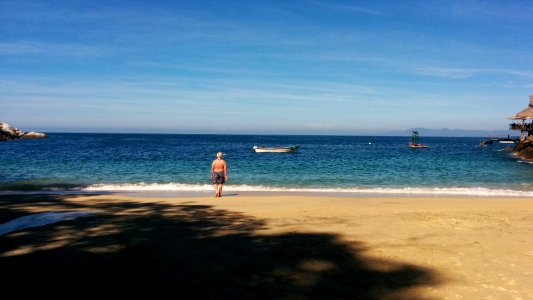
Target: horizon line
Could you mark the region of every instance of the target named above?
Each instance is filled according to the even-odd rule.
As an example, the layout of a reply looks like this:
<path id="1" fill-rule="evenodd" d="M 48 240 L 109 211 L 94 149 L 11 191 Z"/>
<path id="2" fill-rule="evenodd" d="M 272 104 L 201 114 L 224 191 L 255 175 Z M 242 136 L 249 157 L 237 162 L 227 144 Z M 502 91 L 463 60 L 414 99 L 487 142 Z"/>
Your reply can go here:
<path id="1" fill-rule="evenodd" d="M 351 133 L 353 134 L 345 133 L 254 133 L 224 132 L 226 133 L 216 132 L 136 132 L 132 131 L 126 132 L 111 132 L 89 131 L 47 131 L 43 133 L 52 134 L 97 134 L 116 135 L 125 134 L 166 135 L 210 135 L 255 136 L 326 136 L 365 137 L 395 137 L 410 136 L 410 132 L 399 132 L 396 134 L 389 132 L 381 133 L 371 133 L 367 134 L 361 133 Z M 483 136 L 481 135 L 464 135 L 459 134 L 453 135 L 425 135 L 425 137 L 477 137 L 481 138 L 490 137 L 490 132 L 503 132 L 506 130 L 471 130 L 476 131 L 486 132 L 487 134 Z M 519 134 L 506 134 L 512 137 L 519 137 Z M 459 129 L 448 129 L 451 130 L 461 130 Z M 405 131 L 411 131 L 409 129 Z"/>

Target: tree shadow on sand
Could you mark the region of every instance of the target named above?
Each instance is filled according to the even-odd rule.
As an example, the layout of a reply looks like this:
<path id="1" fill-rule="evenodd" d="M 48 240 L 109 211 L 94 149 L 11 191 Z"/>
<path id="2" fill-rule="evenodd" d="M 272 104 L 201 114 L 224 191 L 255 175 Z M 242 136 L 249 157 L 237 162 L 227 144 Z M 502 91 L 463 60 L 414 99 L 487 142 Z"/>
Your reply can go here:
<path id="1" fill-rule="evenodd" d="M 73 297 L 101 297 L 105 295 L 138 296 L 169 296 L 187 299 L 417 299 L 415 288 L 438 284 L 437 276 L 433 271 L 415 266 L 363 257 L 364 243 L 344 242 L 335 234 L 293 233 L 274 235 L 257 234 L 257 230 L 267 227 L 266 222 L 238 213 L 192 203 L 176 205 L 165 203 L 129 202 L 101 199 L 87 203 L 65 200 L 74 196 L 35 195 L 31 196 L 0 196 L 0 224 L 36 211 L 51 210 L 100 210 L 98 214 L 38 227 L 19 230 L 0 236 L 0 265 L 3 275 L 4 293 L 13 292 L 19 296 L 38 295 L 43 298 L 71 295 Z"/>

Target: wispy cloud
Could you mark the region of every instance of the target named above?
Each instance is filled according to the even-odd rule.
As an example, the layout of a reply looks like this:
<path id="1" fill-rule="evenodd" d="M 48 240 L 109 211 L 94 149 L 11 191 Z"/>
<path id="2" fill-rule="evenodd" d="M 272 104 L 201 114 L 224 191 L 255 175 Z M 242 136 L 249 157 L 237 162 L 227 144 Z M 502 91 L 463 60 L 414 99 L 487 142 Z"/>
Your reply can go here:
<path id="1" fill-rule="evenodd" d="M 423 67 L 416 67 L 408 70 L 414 74 L 420 75 L 424 75 L 456 79 L 468 78 L 474 75 L 479 71 L 471 69 L 449 68 Z"/>
<path id="2" fill-rule="evenodd" d="M 4 11 L 0 15 L 0 20 L 13 22 L 12 21 L 28 23 L 45 22 L 54 22 L 91 21 L 126 19 L 134 17 L 137 14 L 124 7 L 118 9 L 114 9 L 110 6 L 102 7 L 98 10 L 95 6 L 89 7 L 83 7 L 83 4 L 69 7 L 67 3 L 63 6 L 61 5 L 53 6 L 53 2 L 47 3 L 43 1 L 4 1 L 10 3 L 4 3 L 2 7 Z"/>
<path id="3" fill-rule="evenodd" d="M 348 13 L 353 13 L 369 15 L 376 16 L 385 16 L 389 15 L 389 14 L 382 10 L 373 9 L 373 8 L 359 6 L 344 4 L 336 4 L 329 2 L 322 2 L 316 1 L 311 3 L 326 8 L 333 10 L 342 11 Z"/>
<path id="4" fill-rule="evenodd" d="M 455 18 L 479 20 L 489 21 L 500 20 L 505 20 L 509 22 L 521 22 L 533 20 L 533 7 L 529 1 L 483 1 L 479 0 L 467 1 L 456 0 L 458 1 L 430 2 L 424 2 L 420 3 L 418 12 L 426 14 L 430 13 L 434 15 L 438 15 L 445 18 Z"/>
<path id="5" fill-rule="evenodd" d="M 26 42 L 18 42 L 14 43 L 0 43 L 0 55 L 18 55 L 35 54 L 55 56 L 101 56 L 106 54 L 106 51 L 98 47 L 93 47 L 84 45 L 70 44 L 56 44 L 48 43 Z"/>
<path id="6" fill-rule="evenodd" d="M 413 68 L 409 68 L 412 73 L 422 75 L 434 76 L 455 79 L 459 79 L 471 77 L 478 75 L 485 74 L 493 74 L 512 75 L 525 78 L 533 78 L 533 72 L 528 71 L 508 69 L 490 68 L 449 68 L 427 67 L 417 67 Z"/>

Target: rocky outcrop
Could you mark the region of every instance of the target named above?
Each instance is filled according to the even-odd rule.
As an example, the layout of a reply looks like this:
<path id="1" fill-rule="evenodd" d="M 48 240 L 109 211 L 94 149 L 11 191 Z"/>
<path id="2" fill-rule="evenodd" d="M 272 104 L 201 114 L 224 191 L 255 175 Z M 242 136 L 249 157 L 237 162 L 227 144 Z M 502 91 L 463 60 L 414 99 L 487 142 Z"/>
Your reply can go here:
<path id="1" fill-rule="evenodd" d="M 533 136 L 529 136 L 525 141 L 520 143 L 515 147 L 514 152 L 517 156 L 527 160 L 529 160 L 533 161 Z"/>
<path id="2" fill-rule="evenodd" d="M 34 138 L 46 138 L 47 136 L 46 134 L 37 132 L 26 132 L 21 138 L 27 139 Z"/>
<path id="3" fill-rule="evenodd" d="M 0 122 L 0 141 L 5 141 L 14 139 L 27 138 L 45 138 L 48 136 L 47 135 L 43 133 L 31 132 L 25 132 L 18 129 L 6 123 Z"/>

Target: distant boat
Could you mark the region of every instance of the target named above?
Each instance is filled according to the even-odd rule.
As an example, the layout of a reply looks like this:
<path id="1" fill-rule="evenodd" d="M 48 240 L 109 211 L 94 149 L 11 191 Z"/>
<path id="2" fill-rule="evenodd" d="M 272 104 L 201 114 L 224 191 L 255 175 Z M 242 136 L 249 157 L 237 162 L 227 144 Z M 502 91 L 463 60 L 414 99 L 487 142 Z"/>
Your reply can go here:
<path id="1" fill-rule="evenodd" d="M 430 147 L 424 144 L 418 143 L 419 134 L 418 131 L 413 131 L 412 134 L 412 136 L 408 144 L 408 147 L 411 148 L 428 148 Z"/>
<path id="2" fill-rule="evenodd" d="M 297 151 L 300 145 L 293 145 L 295 146 L 281 147 L 274 147 L 258 146 L 254 146 L 253 148 L 256 153 L 271 152 L 280 153 L 293 152 Z"/>
<path id="3" fill-rule="evenodd" d="M 514 144 L 517 142 L 513 140 L 500 140 L 499 142 L 502 144 Z"/>
<path id="4" fill-rule="evenodd" d="M 409 148 L 429 148 L 429 146 L 423 144 L 413 143 L 409 142 Z"/>
<path id="5" fill-rule="evenodd" d="M 519 140 L 520 139 L 511 137 L 509 135 L 506 137 L 490 137 L 490 136 L 485 140 L 481 142 L 480 141 L 480 146 L 484 146 L 491 145 L 495 142 L 499 142 L 501 144 L 514 144 L 519 143 Z"/>

